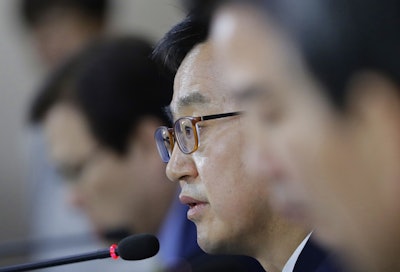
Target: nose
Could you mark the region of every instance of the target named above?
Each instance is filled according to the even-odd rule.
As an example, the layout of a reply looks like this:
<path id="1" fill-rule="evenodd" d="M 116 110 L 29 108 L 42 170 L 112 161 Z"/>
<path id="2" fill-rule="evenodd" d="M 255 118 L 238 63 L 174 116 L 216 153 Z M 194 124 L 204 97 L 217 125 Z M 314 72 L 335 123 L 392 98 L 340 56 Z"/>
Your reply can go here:
<path id="1" fill-rule="evenodd" d="M 168 179 L 174 182 L 185 180 L 189 180 L 197 176 L 197 170 L 196 165 L 193 159 L 191 154 L 185 154 L 181 152 L 177 145 L 175 145 L 169 161 L 166 168 L 166 172 Z"/>

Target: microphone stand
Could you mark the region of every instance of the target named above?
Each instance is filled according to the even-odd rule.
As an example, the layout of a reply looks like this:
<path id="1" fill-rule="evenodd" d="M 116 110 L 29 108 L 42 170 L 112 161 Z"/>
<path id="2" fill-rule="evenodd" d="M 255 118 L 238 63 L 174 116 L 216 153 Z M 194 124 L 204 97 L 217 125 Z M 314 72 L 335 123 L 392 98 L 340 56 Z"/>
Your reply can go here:
<path id="1" fill-rule="evenodd" d="M 61 265 L 73 263 L 86 261 L 90 260 L 108 258 L 110 257 L 110 249 L 105 249 L 94 252 L 77 255 L 70 256 L 59 259 L 55 259 L 47 260 L 39 262 L 34 262 L 25 264 L 15 265 L 4 268 L 0 268 L 0 272 L 15 272 L 31 270 L 42 268 L 44 268 Z"/>
<path id="2" fill-rule="evenodd" d="M 52 250 L 60 248 L 64 249 L 68 247 L 73 247 L 89 243 L 97 241 L 91 233 L 83 233 L 79 234 L 70 235 L 59 237 L 39 238 L 28 240 L 11 241 L 5 242 L 0 243 L 0 258 L 9 258 L 15 256 L 20 256 L 32 253 L 36 249 L 41 247 L 43 252 L 43 248 L 48 250 Z"/>
<path id="3" fill-rule="evenodd" d="M 89 253 L 69 256 L 56 259 L 52 259 L 43 261 L 16 265 L 0 268 L 0 272 L 15 272 L 31 270 L 73 263 L 97 259 L 101 259 L 110 257 L 114 259 L 118 259 L 120 255 L 123 260 L 140 260 L 152 257 L 159 251 L 159 241 L 155 235 L 143 233 L 143 234 L 131 235 L 121 240 L 118 245 L 112 244 L 108 249 L 104 249 Z"/>

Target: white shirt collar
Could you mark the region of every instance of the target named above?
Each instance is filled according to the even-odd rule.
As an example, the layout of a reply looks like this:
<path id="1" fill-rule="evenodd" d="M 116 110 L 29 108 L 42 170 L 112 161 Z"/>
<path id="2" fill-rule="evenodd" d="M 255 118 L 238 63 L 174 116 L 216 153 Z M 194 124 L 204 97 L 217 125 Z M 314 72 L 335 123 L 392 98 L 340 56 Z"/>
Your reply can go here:
<path id="1" fill-rule="evenodd" d="M 290 257 L 283 268 L 282 272 L 293 272 L 295 265 L 300 254 L 309 238 L 311 234 L 311 231 L 304 239 L 296 249 Z"/>

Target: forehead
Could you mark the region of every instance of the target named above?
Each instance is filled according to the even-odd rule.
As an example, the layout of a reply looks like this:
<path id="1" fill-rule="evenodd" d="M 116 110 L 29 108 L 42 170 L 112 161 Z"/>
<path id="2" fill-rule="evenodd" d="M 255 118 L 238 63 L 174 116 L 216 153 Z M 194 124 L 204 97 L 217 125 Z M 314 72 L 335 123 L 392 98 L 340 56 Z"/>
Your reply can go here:
<path id="1" fill-rule="evenodd" d="M 226 108 L 233 108 L 232 101 L 226 82 L 223 77 L 219 64 L 214 57 L 211 43 L 205 42 L 194 47 L 187 55 L 183 61 L 177 72 L 174 83 L 174 93 L 170 108 L 174 117 L 188 115 L 201 115 L 212 112 L 217 113 L 222 111 Z"/>
<path id="2" fill-rule="evenodd" d="M 241 88 L 240 84 L 250 80 L 264 82 L 282 75 L 283 71 L 287 72 L 294 67 L 292 61 L 298 59 L 292 43 L 288 40 L 283 31 L 274 22 L 272 18 L 265 12 L 258 10 L 254 6 L 239 4 L 228 4 L 223 6 L 216 13 L 212 22 L 210 39 L 213 44 L 216 56 L 223 67 L 228 81 L 234 86 Z"/>

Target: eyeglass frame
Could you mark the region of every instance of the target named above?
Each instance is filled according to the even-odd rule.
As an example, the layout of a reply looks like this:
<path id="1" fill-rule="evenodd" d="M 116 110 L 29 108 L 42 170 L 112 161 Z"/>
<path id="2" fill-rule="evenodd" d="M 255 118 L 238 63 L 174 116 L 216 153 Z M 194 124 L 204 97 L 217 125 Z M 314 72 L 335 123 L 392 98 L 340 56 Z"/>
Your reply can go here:
<path id="1" fill-rule="evenodd" d="M 219 114 L 206 115 L 197 117 L 189 116 L 181 117 L 175 121 L 172 127 L 161 126 L 157 128 L 154 134 L 155 139 L 158 151 L 161 158 L 163 162 L 168 163 L 172 154 L 176 141 L 179 148 L 182 153 L 187 154 L 192 154 L 198 149 L 199 145 L 199 135 L 198 130 L 196 126 L 198 122 L 217 119 L 221 118 L 237 116 L 243 114 L 243 111 L 234 111 L 236 112 L 231 112 Z M 190 151 L 184 151 L 179 140 L 178 139 L 175 133 L 176 127 L 182 119 L 186 119 L 191 122 L 194 134 L 195 140 L 193 149 Z M 159 142 L 157 139 L 157 131 L 164 130 L 168 132 L 170 137 L 170 146 L 171 146 L 170 150 L 163 144 L 164 147 L 167 151 L 169 156 L 168 161 L 164 160 L 162 153 L 159 146 Z"/>

